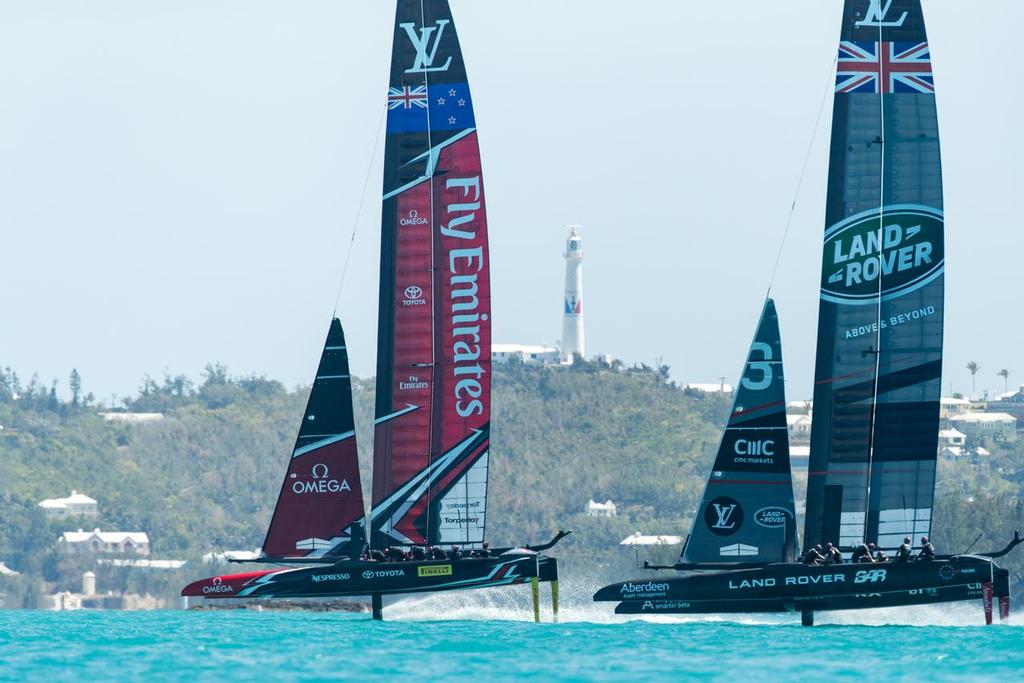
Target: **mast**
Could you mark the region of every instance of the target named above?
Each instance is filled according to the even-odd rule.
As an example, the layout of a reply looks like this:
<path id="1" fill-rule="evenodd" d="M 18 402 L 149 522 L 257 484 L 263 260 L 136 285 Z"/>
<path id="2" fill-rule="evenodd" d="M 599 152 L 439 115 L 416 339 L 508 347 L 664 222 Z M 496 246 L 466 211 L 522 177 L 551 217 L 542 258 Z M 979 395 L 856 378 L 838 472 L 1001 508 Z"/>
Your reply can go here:
<path id="1" fill-rule="evenodd" d="M 887 549 L 898 546 L 906 534 L 916 539 L 930 531 L 937 449 L 942 352 L 944 277 L 943 203 L 938 129 L 929 46 L 919 0 L 847 0 L 844 12 L 836 80 L 822 272 L 805 537 L 807 545 L 832 541 L 846 547 L 870 540 Z"/>
<path id="2" fill-rule="evenodd" d="M 333 318 L 330 327 L 290 461 L 263 547 L 263 556 L 269 558 L 309 558 L 329 556 L 357 557 L 364 542 L 364 526 L 361 521 L 365 513 L 360 480 L 347 349 L 341 322 Z"/>
<path id="3" fill-rule="evenodd" d="M 795 560 L 796 545 L 794 497 L 790 462 L 781 343 L 777 314 L 773 300 L 767 298 L 737 389 L 728 423 L 722 437 L 713 467 L 681 558 L 682 563 L 765 562 L 782 562 Z"/>
<path id="4" fill-rule="evenodd" d="M 384 170 L 372 519 L 372 545 L 427 544 L 479 544 L 484 538 L 489 443 L 491 348 L 489 259 L 482 173 L 472 100 L 451 11 L 446 0 L 398 0 L 389 90 Z"/>

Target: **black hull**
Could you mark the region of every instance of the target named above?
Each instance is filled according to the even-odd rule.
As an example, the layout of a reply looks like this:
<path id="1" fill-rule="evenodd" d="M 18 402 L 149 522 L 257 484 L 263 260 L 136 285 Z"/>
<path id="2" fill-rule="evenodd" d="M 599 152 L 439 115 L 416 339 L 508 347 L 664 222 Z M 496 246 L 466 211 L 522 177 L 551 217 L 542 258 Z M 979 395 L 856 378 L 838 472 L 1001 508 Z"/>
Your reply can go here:
<path id="1" fill-rule="evenodd" d="M 619 602 L 615 613 L 633 614 L 781 613 L 863 609 L 931 604 L 982 599 L 984 583 L 992 583 L 994 597 L 1009 597 L 1008 573 L 986 558 L 966 556 L 928 562 L 829 565 L 816 567 L 799 564 L 771 564 L 763 568 L 699 573 L 668 579 L 656 578 L 612 584 L 595 593 L 594 600 Z"/>
<path id="2" fill-rule="evenodd" d="M 535 578 L 543 582 L 558 581 L 557 562 L 554 558 L 539 554 L 517 554 L 488 558 L 398 562 L 343 561 L 332 565 L 278 569 L 218 576 L 188 584 L 182 592 L 183 596 L 217 599 L 246 598 L 324 598 L 432 592 L 521 584 Z"/>

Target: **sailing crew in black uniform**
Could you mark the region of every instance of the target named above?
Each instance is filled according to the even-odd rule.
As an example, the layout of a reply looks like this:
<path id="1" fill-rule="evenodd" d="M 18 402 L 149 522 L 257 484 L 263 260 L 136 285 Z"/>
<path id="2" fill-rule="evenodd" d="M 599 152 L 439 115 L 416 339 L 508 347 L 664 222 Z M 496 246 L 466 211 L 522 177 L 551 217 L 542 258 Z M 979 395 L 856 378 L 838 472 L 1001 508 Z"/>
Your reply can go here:
<path id="1" fill-rule="evenodd" d="M 888 558 L 887 558 L 883 550 L 877 548 L 876 544 L 873 542 L 868 544 L 869 551 L 871 555 L 873 562 L 886 562 Z"/>
<path id="2" fill-rule="evenodd" d="M 894 559 L 897 562 L 907 562 L 911 560 L 911 541 L 910 537 L 905 537 L 902 544 L 897 550 Z"/>
<path id="3" fill-rule="evenodd" d="M 825 558 L 822 552 L 822 546 L 818 544 L 806 551 L 804 558 L 804 564 L 812 566 L 818 566 L 824 563 Z"/>
<path id="4" fill-rule="evenodd" d="M 875 561 L 867 545 L 861 542 L 853 551 L 851 555 L 851 563 L 872 563 Z"/>
<path id="5" fill-rule="evenodd" d="M 934 547 L 929 541 L 927 537 L 921 537 L 921 548 L 916 558 L 919 561 L 930 561 L 934 560 L 936 555 Z"/>
<path id="6" fill-rule="evenodd" d="M 838 548 L 831 542 L 827 542 L 826 545 L 825 564 L 842 564 L 843 560 L 842 555 Z"/>

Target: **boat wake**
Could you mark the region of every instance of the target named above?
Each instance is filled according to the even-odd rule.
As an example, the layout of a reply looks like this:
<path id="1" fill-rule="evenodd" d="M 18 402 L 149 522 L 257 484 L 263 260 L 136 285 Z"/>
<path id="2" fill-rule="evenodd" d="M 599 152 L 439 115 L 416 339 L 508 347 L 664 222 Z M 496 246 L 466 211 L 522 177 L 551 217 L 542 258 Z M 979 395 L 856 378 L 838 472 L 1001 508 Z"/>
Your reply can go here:
<path id="1" fill-rule="evenodd" d="M 390 621 L 446 621 L 451 620 L 532 622 L 533 616 L 529 585 L 519 585 L 480 590 L 454 591 L 385 598 L 385 618 Z M 630 622 L 643 622 L 655 624 L 731 624 L 755 626 L 800 626 L 800 614 L 649 615 L 615 615 L 613 603 L 596 603 L 592 601 L 593 594 L 602 584 L 596 581 L 561 581 L 559 623 L 620 624 Z M 820 626 L 904 626 L 974 627 L 985 625 L 980 602 L 816 613 L 816 623 Z M 543 623 L 552 623 L 550 592 L 547 584 L 541 584 L 541 619 Z M 1008 620 L 995 623 L 1002 626 L 1024 626 L 1020 617 L 1012 616 Z"/>

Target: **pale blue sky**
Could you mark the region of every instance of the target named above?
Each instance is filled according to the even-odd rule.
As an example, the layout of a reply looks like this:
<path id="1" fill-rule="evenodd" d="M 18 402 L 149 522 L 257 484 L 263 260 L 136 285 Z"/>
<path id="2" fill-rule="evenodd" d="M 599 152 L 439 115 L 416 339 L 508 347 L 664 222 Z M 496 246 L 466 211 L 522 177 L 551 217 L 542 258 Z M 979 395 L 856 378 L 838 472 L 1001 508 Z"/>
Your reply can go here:
<path id="1" fill-rule="evenodd" d="M 143 374 L 167 370 L 196 376 L 207 361 L 224 361 L 234 373 L 264 373 L 292 385 L 309 382 L 328 323 L 368 164 L 372 175 L 340 306 L 357 374 L 372 375 L 374 365 L 381 149 L 373 149 L 386 91 L 393 5 L 379 0 L 30 1 L 0 1 L 0 365 L 63 381 L 74 366 L 99 396 L 133 392 Z M 838 41 L 841 0 L 672 0 L 452 0 L 473 87 L 489 201 L 496 341 L 553 343 L 560 333 L 565 223 L 583 223 L 588 353 L 607 352 L 630 362 L 663 358 L 679 381 L 734 381 L 755 324 Z M 1024 4 L 1014 0 L 926 1 L 943 139 L 947 230 L 947 389 L 970 390 L 966 360 L 980 361 L 979 388 L 1001 389 L 1000 366 L 1016 370 L 1010 381 L 1024 382 L 1020 273 L 1021 91 L 1015 60 Z M 811 395 L 830 94 L 774 292 L 779 307 L 791 398 Z"/>

